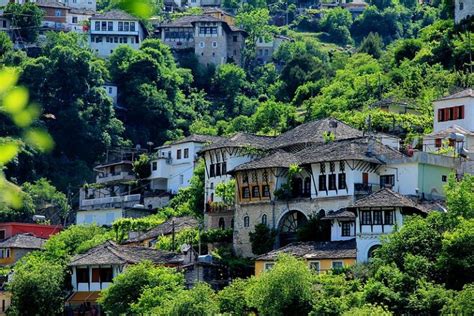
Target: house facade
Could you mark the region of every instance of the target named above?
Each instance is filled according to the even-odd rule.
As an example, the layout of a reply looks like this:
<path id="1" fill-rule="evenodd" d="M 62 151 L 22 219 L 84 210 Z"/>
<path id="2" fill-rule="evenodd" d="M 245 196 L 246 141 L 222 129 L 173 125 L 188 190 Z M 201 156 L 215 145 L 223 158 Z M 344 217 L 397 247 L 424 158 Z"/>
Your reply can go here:
<path id="1" fill-rule="evenodd" d="M 455 15 L 455 23 L 459 23 L 463 20 L 470 17 L 474 16 L 474 4 L 472 1 L 468 0 L 454 0 L 454 4 L 455 12 L 454 17 Z"/>
<path id="2" fill-rule="evenodd" d="M 198 16 L 187 16 L 168 22 L 162 23 L 157 28 L 158 35 L 165 44 L 175 51 L 192 51 L 196 56 L 201 64 L 206 65 L 220 65 L 231 61 L 240 65 L 242 61 L 242 53 L 245 43 L 246 33 L 228 22 L 224 19 L 216 18 L 215 16 L 203 14 Z"/>
<path id="3" fill-rule="evenodd" d="M 135 49 L 139 48 L 146 35 L 146 31 L 139 20 L 139 19 L 121 10 L 112 10 L 101 14 L 97 14 L 91 17 L 90 18 L 89 42 L 91 49 L 101 57 L 109 57 L 119 45 L 127 45 Z"/>
<path id="4" fill-rule="evenodd" d="M 24 256 L 29 253 L 36 250 L 41 250 L 46 239 L 35 237 L 34 235 L 26 233 L 27 234 L 17 234 L 4 240 L 0 242 L 0 266 L 9 266 L 13 265 Z"/>
<path id="5" fill-rule="evenodd" d="M 256 57 L 258 62 L 263 63 L 267 63 L 271 61 L 273 53 L 276 52 L 283 42 L 293 41 L 288 37 L 280 35 L 274 35 L 268 42 L 263 38 L 258 38 L 256 45 Z"/>
<path id="6" fill-rule="evenodd" d="M 57 31 L 68 31 L 67 18 L 70 8 L 64 4 L 58 1 L 50 0 L 37 0 L 36 3 L 38 7 L 44 11 L 42 26 L 47 29 Z"/>

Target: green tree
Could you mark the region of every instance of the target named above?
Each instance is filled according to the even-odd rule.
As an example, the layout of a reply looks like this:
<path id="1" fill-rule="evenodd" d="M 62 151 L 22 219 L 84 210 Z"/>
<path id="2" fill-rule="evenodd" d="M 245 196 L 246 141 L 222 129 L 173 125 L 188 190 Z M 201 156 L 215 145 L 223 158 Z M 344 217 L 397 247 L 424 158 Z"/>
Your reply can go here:
<path id="1" fill-rule="evenodd" d="M 474 312 L 474 284 L 468 284 L 470 285 L 465 285 L 462 291 L 456 293 L 453 301 L 449 304 L 445 305 L 442 311 L 442 315 L 472 315 Z"/>
<path id="2" fill-rule="evenodd" d="M 383 43 L 381 37 L 377 34 L 379 33 L 374 33 L 370 32 L 367 37 L 364 38 L 358 49 L 359 54 L 360 53 L 364 53 L 368 54 L 377 59 L 381 57 L 382 53 Z"/>
<path id="3" fill-rule="evenodd" d="M 42 20 L 44 14 L 42 10 L 34 3 L 29 2 L 22 4 L 14 3 L 10 2 L 6 7 L 3 15 L 9 18 L 11 22 L 11 26 L 18 29 L 19 38 L 16 38 L 16 40 L 21 41 L 25 41 L 31 43 L 37 40 Z"/>
<path id="4" fill-rule="evenodd" d="M 138 309 L 147 307 L 150 302 L 144 299 L 139 302 L 140 297 L 145 290 L 152 289 L 156 287 L 165 288 L 170 291 L 178 291 L 183 285 L 183 276 L 172 269 L 164 267 L 155 267 L 151 262 L 145 261 L 144 262 L 131 266 L 123 273 L 114 278 L 113 284 L 108 288 L 102 291 L 99 301 L 104 310 L 108 313 L 115 314 L 128 314 L 132 313 L 132 304 L 135 304 L 133 308 Z M 158 298 L 151 298 L 147 292 L 146 299 L 154 299 L 153 303 L 159 303 Z"/>
<path id="5" fill-rule="evenodd" d="M 393 315 L 392 313 L 381 306 L 374 305 L 368 304 L 366 304 L 361 307 L 354 307 L 347 311 L 342 314 L 342 316 L 370 316 L 374 315 L 385 316 L 389 316 Z"/>
<path id="6" fill-rule="evenodd" d="M 221 313 L 228 313 L 232 315 L 247 315 L 250 313 L 251 309 L 247 303 L 245 293 L 251 282 L 255 281 L 255 279 L 235 279 L 227 286 L 218 293 L 218 299 Z"/>
<path id="7" fill-rule="evenodd" d="M 273 247 L 277 233 L 266 225 L 262 223 L 255 225 L 255 231 L 249 233 L 250 240 L 253 254 L 260 255 L 270 251 L 274 248 Z"/>
<path id="8" fill-rule="evenodd" d="M 9 282 L 8 287 L 12 294 L 11 306 L 8 312 L 12 315 L 56 315 L 62 313 L 64 306 L 64 293 L 63 289 L 64 275 L 64 267 L 57 262 L 52 261 L 44 256 L 32 253 L 15 265 L 15 271 L 14 278 Z"/>
<path id="9" fill-rule="evenodd" d="M 215 194 L 222 199 L 225 204 L 230 206 L 234 204 L 236 187 L 236 183 L 235 179 L 232 179 L 227 182 L 226 183 L 222 182 L 216 185 Z"/>
<path id="10" fill-rule="evenodd" d="M 143 154 L 141 155 L 140 155 L 139 159 L 133 162 L 132 166 L 133 170 L 136 175 L 138 179 L 144 179 L 148 178 L 151 174 L 151 170 L 150 159 L 148 155 L 144 154 Z"/>
<path id="11" fill-rule="evenodd" d="M 12 51 L 13 49 L 13 44 L 10 38 L 6 32 L 1 32 L 0 35 L 0 58 L 1 58 L 8 52 Z"/>
<path id="12" fill-rule="evenodd" d="M 240 113 L 239 109 L 235 109 L 234 106 L 236 102 L 236 98 L 242 91 L 247 85 L 246 78 L 246 74 L 244 70 L 238 66 L 233 64 L 224 64 L 217 67 L 216 72 L 212 80 L 216 90 L 219 96 L 225 100 L 225 106 L 224 110 L 227 115 L 239 115 Z"/>
<path id="13" fill-rule="evenodd" d="M 457 181 L 455 175 L 453 174 L 449 176 L 448 183 L 445 189 L 446 193 L 446 201 L 450 216 L 451 215 L 455 218 L 461 216 L 466 219 L 470 219 L 474 218 L 474 196 L 473 192 L 474 184 L 474 176 L 467 174 L 466 173 L 461 181 Z"/>
<path id="14" fill-rule="evenodd" d="M 52 206 L 59 215 L 63 218 L 67 215 L 71 208 L 68 202 L 67 198 L 65 194 L 59 191 L 45 178 L 41 178 L 33 183 L 25 182 L 22 186 L 23 191 L 31 196 L 36 212 L 42 213 L 42 209 L 43 210 Z"/>
<path id="15" fill-rule="evenodd" d="M 348 10 L 338 7 L 333 9 L 327 10 L 324 12 L 320 23 L 322 30 L 328 33 L 329 35 L 328 39 L 333 42 L 343 45 L 350 44 L 352 41 L 349 29 L 352 23 L 352 15 Z"/>
<path id="16" fill-rule="evenodd" d="M 246 293 L 247 300 L 251 306 L 257 309 L 259 315 L 270 315 L 274 316 L 281 315 L 307 315 L 311 309 L 311 302 L 312 274 L 306 263 L 288 255 L 281 255 L 278 259 L 275 265 L 271 270 L 260 275 L 255 281 L 251 283 Z"/>

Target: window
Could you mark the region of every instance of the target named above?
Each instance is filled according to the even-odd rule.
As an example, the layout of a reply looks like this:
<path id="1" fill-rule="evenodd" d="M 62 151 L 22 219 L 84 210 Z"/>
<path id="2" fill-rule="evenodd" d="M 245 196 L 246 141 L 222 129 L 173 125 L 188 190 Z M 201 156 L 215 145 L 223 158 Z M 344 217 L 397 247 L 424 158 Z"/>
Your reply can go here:
<path id="1" fill-rule="evenodd" d="M 0 240 L 4 240 L 5 238 L 5 230 L 0 230 Z"/>
<path id="2" fill-rule="evenodd" d="M 212 45 L 213 48 L 217 48 L 217 43 L 218 42 L 214 41 L 213 40 Z"/>
<path id="3" fill-rule="evenodd" d="M 376 225 L 382 225 L 382 211 L 374 211 L 373 214 L 373 224 Z"/>
<path id="4" fill-rule="evenodd" d="M 309 268 L 315 272 L 319 273 L 320 271 L 320 265 L 319 261 L 310 261 L 309 264 Z"/>
<path id="5" fill-rule="evenodd" d="M 438 122 L 442 122 L 446 121 L 464 119 L 464 105 L 460 105 L 462 106 L 457 106 L 453 107 L 438 109 Z"/>
<path id="6" fill-rule="evenodd" d="M 108 31 L 113 31 L 113 22 L 108 22 Z"/>
<path id="7" fill-rule="evenodd" d="M 361 211 L 361 224 L 364 225 L 370 225 L 371 223 L 371 212 L 369 211 Z"/>
<path id="8" fill-rule="evenodd" d="M 130 23 L 128 22 L 124 22 L 124 31 L 126 32 L 130 31 L 129 30 Z"/>
<path id="9" fill-rule="evenodd" d="M 56 17 L 60 17 L 62 15 L 61 10 L 55 10 L 55 15 Z"/>
<path id="10" fill-rule="evenodd" d="M 72 17 L 72 23 L 77 24 L 78 20 L 78 18 L 76 17 Z"/>
<path id="11" fill-rule="evenodd" d="M 200 42 L 199 45 L 200 48 L 204 48 L 205 47 L 205 43 L 204 42 Z"/>
<path id="12" fill-rule="evenodd" d="M 342 190 L 346 189 L 347 188 L 346 181 L 346 174 L 344 173 L 339 173 L 338 176 L 338 188 Z"/>
<path id="13" fill-rule="evenodd" d="M 181 159 L 181 149 L 178 149 L 177 152 L 177 159 Z"/>
<path id="14" fill-rule="evenodd" d="M 262 224 L 267 225 L 267 216 L 268 215 L 264 214 L 263 213 L 262 218 L 261 220 Z"/>
<path id="15" fill-rule="evenodd" d="M 110 87 L 108 88 L 109 94 L 112 94 L 112 87 Z"/>
<path id="16" fill-rule="evenodd" d="M 100 30 L 100 21 L 95 21 L 95 30 Z"/>
<path id="17" fill-rule="evenodd" d="M 220 229 L 225 229 L 225 221 L 223 217 L 221 217 L 220 216 L 218 225 Z"/>
<path id="18" fill-rule="evenodd" d="M 393 175 L 381 175 L 380 178 L 380 185 L 382 188 L 389 187 L 387 188 L 392 188 L 395 184 L 395 176 Z"/>
<path id="19" fill-rule="evenodd" d="M 214 169 L 215 165 L 213 164 L 211 164 L 210 167 L 209 174 L 210 172 L 210 177 L 215 177 L 215 167 Z"/>
<path id="20" fill-rule="evenodd" d="M 343 267 L 343 262 L 341 261 L 333 261 L 332 264 L 332 269 L 342 269 Z"/>
<path id="21" fill-rule="evenodd" d="M 123 22 L 118 22 L 118 31 L 123 31 Z"/>
<path id="22" fill-rule="evenodd" d="M 243 199 L 247 199 L 250 198 L 250 191 L 249 187 L 243 187 L 242 190 L 242 197 Z"/>
<path id="23" fill-rule="evenodd" d="M 351 236 L 351 223 L 347 222 L 343 222 L 342 225 L 342 236 L 345 237 Z"/>
<path id="24" fill-rule="evenodd" d="M 248 221 L 250 221 L 249 216 L 245 216 L 244 219 L 244 227 L 248 227 L 250 226 L 250 222 Z"/>
<path id="25" fill-rule="evenodd" d="M 87 268 L 76 268 L 76 282 L 79 283 L 89 283 L 89 269 Z"/>
<path id="26" fill-rule="evenodd" d="M 262 185 L 262 197 L 270 197 L 270 192 L 269 185 Z"/>
<path id="27" fill-rule="evenodd" d="M 393 225 L 394 221 L 393 217 L 394 213 L 393 211 L 385 211 L 384 214 L 384 224 L 387 225 Z"/>
<path id="28" fill-rule="evenodd" d="M 113 272 L 112 268 L 100 268 L 100 281 L 103 282 L 112 282 L 113 278 Z"/>
<path id="29" fill-rule="evenodd" d="M 103 21 L 101 23 L 101 31 L 106 31 L 107 27 L 107 22 Z"/>
<path id="30" fill-rule="evenodd" d="M 252 186 L 252 198 L 258 198 L 260 197 L 260 193 L 259 186 Z"/>
<path id="31" fill-rule="evenodd" d="M 184 150 L 184 156 L 185 160 L 187 158 L 189 158 L 189 150 L 190 149 L 186 148 Z"/>
<path id="32" fill-rule="evenodd" d="M 133 22 L 130 22 L 130 31 L 133 32 L 135 31 L 135 24 L 137 23 Z"/>
<path id="33" fill-rule="evenodd" d="M 304 180 L 303 195 L 306 196 L 310 196 L 311 194 L 311 181 L 310 177 L 306 177 Z"/>
<path id="34" fill-rule="evenodd" d="M 437 148 L 441 148 L 442 146 L 442 140 L 441 138 L 437 138 L 436 140 L 435 138 L 435 147 Z"/>
<path id="35" fill-rule="evenodd" d="M 114 43 L 118 43 L 118 37 L 114 37 Z"/>
<path id="36" fill-rule="evenodd" d="M 237 36 L 233 36 L 233 42 L 237 42 L 238 41 L 238 37 Z"/>
<path id="37" fill-rule="evenodd" d="M 324 191 L 327 190 L 326 185 L 326 175 L 319 175 L 319 189 L 320 191 Z"/>
<path id="38" fill-rule="evenodd" d="M 152 163 L 152 169 L 153 171 L 157 170 L 157 162 L 155 161 L 153 162 Z"/>
<path id="39" fill-rule="evenodd" d="M 461 12 L 464 8 L 464 4 L 465 3 L 461 2 L 459 4 L 459 9 Z"/>
<path id="40" fill-rule="evenodd" d="M 274 263 L 272 262 L 270 262 L 272 263 L 268 262 L 264 264 L 264 271 L 268 271 L 272 269 L 274 267 Z"/>
<path id="41" fill-rule="evenodd" d="M 218 163 L 215 165 L 216 171 L 215 169 L 216 176 L 220 176 L 222 174 L 221 171 L 221 165 L 222 164 Z"/>
<path id="42" fill-rule="evenodd" d="M 336 190 L 336 175 L 334 174 L 330 174 L 329 177 L 329 190 Z"/>
<path id="43" fill-rule="evenodd" d="M 446 175 L 442 175 L 442 182 L 447 182 L 447 176 Z"/>

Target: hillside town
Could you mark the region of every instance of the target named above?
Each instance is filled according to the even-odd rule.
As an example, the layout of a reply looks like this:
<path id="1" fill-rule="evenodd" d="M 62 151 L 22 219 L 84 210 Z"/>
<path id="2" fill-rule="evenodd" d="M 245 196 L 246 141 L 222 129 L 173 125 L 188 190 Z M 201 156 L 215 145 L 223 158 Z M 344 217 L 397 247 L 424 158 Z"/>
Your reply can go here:
<path id="1" fill-rule="evenodd" d="M 419 1 L 401 0 L 232 1 L 222 0 L 109 1 L 99 0 L 0 1 L 0 315 L 469 315 L 474 313 L 474 259 L 474 80 L 471 41 L 474 30 L 474 3 L 466 0 Z"/>

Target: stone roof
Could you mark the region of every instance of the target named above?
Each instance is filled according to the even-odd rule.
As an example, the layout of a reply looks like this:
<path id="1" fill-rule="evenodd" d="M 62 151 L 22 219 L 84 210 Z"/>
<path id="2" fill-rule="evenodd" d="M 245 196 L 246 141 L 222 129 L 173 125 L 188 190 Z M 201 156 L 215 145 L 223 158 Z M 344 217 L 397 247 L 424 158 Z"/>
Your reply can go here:
<path id="1" fill-rule="evenodd" d="M 194 15 L 184 16 L 172 21 L 167 21 L 160 25 L 160 27 L 192 27 L 192 24 L 198 22 L 213 22 L 226 23 L 225 21 L 212 16 L 204 14 L 205 15 Z"/>
<path id="2" fill-rule="evenodd" d="M 182 139 L 175 141 L 170 144 L 174 145 L 188 142 L 205 143 L 213 143 L 217 141 L 223 140 L 225 139 L 224 137 L 207 135 L 192 134 L 192 135 L 186 137 Z"/>
<path id="3" fill-rule="evenodd" d="M 50 0 L 37 0 L 36 3 L 39 7 L 49 7 L 53 8 L 70 9 L 65 4 L 58 1 Z"/>
<path id="4" fill-rule="evenodd" d="M 362 137 L 357 139 L 349 139 L 338 141 L 333 141 L 326 144 L 316 145 L 307 148 L 299 152 L 298 156 L 303 164 L 331 161 L 346 160 L 360 160 L 380 164 L 393 159 L 403 159 L 405 156 L 397 150 L 385 145 L 374 139 L 371 140 L 369 137 Z"/>
<path id="5" fill-rule="evenodd" d="M 135 238 L 128 239 L 125 244 L 129 243 L 145 241 L 146 240 L 156 238 L 161 236 L 168 235 L 172 234 L 173 230 L 173 222 L 174 224 L 174 229 L 175 233 L 177 233 L 184 229 L 197 227 L 199 223 L 198 220 L 190 216 L 183 217 L 174 217 L 161 224 L 154 228 L 140 235 Z"/>
<path id="6" fill-rule="evenodd" d="M 266 168 L 289 168 L 293 164 L 301 164 L 296 154 L 291 153 L 281 150 L 277 150 L 270 153 L 270 154 L 252 161 L 242 164 L 238 166 L 230 172 L 245 170 L 259 169 Z"/>
<path id="7" fill-rule="evenodd" d="M 136 17 L 122 10 L 114 9 L 109 11 L 108 11 L 101 14 L 97 14 L 92 17 L 92 19 L 97 20 L 97 19 L 110 20 L 129 20 L 136 21 L 140 20 Z"/>
<path id="8" fill-rule="evenodd" d="M 356 201 L 350 208 L 355 208 L 384 207 L 403 207 L 415 209 L 425 213 L 428 212 L 424 207 L 418 204 L 409 198 L 398 193 L 388 188 L 384 188 Z"/>
<path id="9" fill-rule="evenodd" d="M 46 240 L 41 238 L 35 237 L 34 235 L 27 233 L 23 234 L 18 234 L 11 237 L 1 242 L 0 243 L 0 248 L 11 248 L 32 249 L 42 249 L 44 244 Z"/>
<path id="10" fill-rule="evenodd" d="M 261 136 L 252 134 L 242 133 L 238 133 L 228 138 L 225 138 L 221 140 L 207 146 L 203 148 L 202 152 L 203 151 L 228 147 L 238 147 L 243 148 L 248 147 L 258 149 L 266 149 L 270 147 L 274 137 L 268 136 Z"/>
<path id="11" fill-rule="evenodd" d="M 437 100 L 438 101 L 440 101 L 452 99 L 470 97 L 474 97 L 474 89 L 472 88 L 468 88 L 456 93 L 443 97 Z"/>
<path id="12" fill-rule="evenodd" d="M 355 138 L 363 136 L 363 132 L 348 125 L 334 118 L 327 118 L 325 119 L 317 120 L 300 125 L 276 137 L 272 145 L 274 148 L 291 146 L 300 143 L 324 143 L 323 133 L 330 131 L 334 134 L 336 140 Z"/>
<path id="13" fill-rule="evenodd" d="M 309 242 L 300 242 L 292 243 L 279 249 L 271 251 L 256 258 L 257 261 L 262 260 L 276 260 L 279 254 L 284 253 L 300 258 L 309 259 L 333 259 L 356 258 L 356 242 L 354 238 L 346 241 Z"/>
<path id="14" fill-rule="evenodd" d="M 148 260 L 156 264 L 179 264 L 183 262 L 183 256 L 175 253 L 153 249 L 154 248 L 129 246 L 119 245 L 112 241 L 106 241 L 106 242 L 91 249 L 90 249 L 85 253 L 74 256 L 69 264 L 70 266 L 95 265 L 116 265 L 135 264 L 143 261 Z"/>
<path id="15" fill-rule="evenodd" d="M 434 132 L 424 136 L 426 138 L 444 138 L 449 137 L 451 133 L 459 133 L 465 135 L 474 135 L 474 133 L 465 129 L 462 127 L 458 125 L 455 124 L 443 130 L 436 132 Z"/>
<path id="16" fill-rule="evenodd" d="M 341 210 L 330 212 L 325 216 L 322 218 L 323 220 L 342 219 L 355 219 L 355 214 L 352 212 L 345 209 L 341 209 Z"/>

